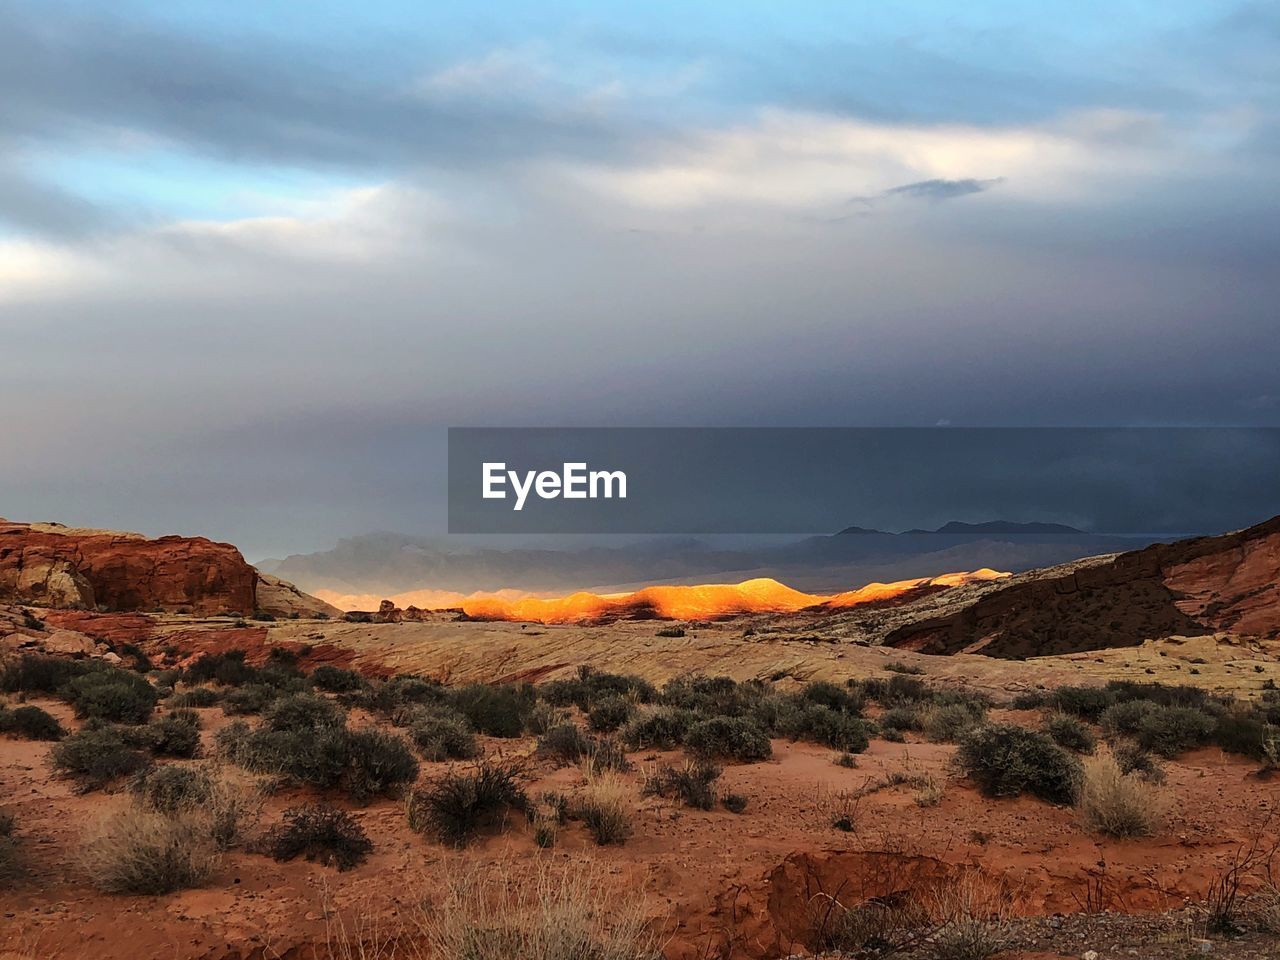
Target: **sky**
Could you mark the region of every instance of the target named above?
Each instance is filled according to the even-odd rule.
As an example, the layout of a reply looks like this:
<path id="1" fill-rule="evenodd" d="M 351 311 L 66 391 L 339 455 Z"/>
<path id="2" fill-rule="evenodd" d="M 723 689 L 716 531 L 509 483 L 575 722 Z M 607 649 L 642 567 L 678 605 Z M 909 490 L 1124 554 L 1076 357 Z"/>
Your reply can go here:
<path id="1" fill-rule="evenodd" d="M 1280 9 L 1275 4 L 1207 2 L 792 2 L 423 4 L 384 0 L 351 3 L 0 2 L 0 516 L 227 538 L 254 556 L 312 550 L 369 530 L 432 532 L 442 525 L 446 426 L 1280 425 L 1280 336 Z"/>

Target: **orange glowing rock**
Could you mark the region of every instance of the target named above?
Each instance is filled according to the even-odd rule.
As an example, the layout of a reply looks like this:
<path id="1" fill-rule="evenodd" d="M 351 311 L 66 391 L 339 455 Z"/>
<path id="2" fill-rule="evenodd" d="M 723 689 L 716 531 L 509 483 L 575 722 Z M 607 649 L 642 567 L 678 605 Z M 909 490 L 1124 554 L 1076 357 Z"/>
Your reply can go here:
<path id="1" fill-rule="evenodd" d="M 539 622 L 547 624 L 580 623 L 629 618 L 709 620 L 751 613 L 788 613 L 810 608 L 845 609 L 869 603 L 890 601 L 918 590 L 945 589 L 969 583 L 1002 578 L 1010 575 L 985 568 L 977 571 L 900 581 L 893 583 L 872 583 L 853 591 L 830 595 L 806 594 L 770 578 L 753 579 L 736 584 L 661 585 L 623 594 L 596 594 L 584 591 L 560 598 L 523 597 L 518 599 L 493 595 L 474 595 L 461 602 L 462 609 L 471 619 Z"/>

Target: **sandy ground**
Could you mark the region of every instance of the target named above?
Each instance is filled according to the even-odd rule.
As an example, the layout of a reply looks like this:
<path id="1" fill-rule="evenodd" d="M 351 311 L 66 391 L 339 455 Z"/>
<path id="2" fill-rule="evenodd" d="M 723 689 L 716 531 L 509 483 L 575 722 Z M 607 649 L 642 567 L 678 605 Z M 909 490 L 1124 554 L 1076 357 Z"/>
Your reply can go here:
<path id="1" fill-rule="evenodd" d="M 1172 812 L 1156 839 L 1102 842 L 1082 829 L 1073 811 L 1029 799 L 989 801 L 951 771 L 952 746 L 875 740 L 855 770 L 836 766 L 830 749 L 777 740 L 771 762 L 726 768 L 722 787 L 748 797 L 746 813 L 702 812 L 639 794 L 644 771 L 661 762 L 683 762 L 683 754 L 632 754 L 635 834 L 624 846 L 597 848 L 577 822 L 565 827 L 553 851 L 539 852 L 523 819 L 459 854 L 408 830 L 400 801 L 382 800 L 354 811 L 376 845 L 370 861 L 346 874 L 305 862 L 279 864 L 259 854 L 230 853 L 206 888 L 157 898 L 103 896 L 89 886 L 77 862 L 79 839 L 90 820 L 126 797 L 102 793 L 80 795 L 50 772 L 46 746 L 0 737 L 0 795 L 16 817 L 29 872 L 16 887 L 0 892 L 0 943 L 28 958 L 206 958 L 218 960 L 325 957 L 326 914 L 375 916 L 392 926 L 439 898 L 449 878 L 481 866 L 525 863 L 536 857 L 599 863 L 626 898 L 641 897 L 647 914 L 669 934 L 668 960 L 785 957 L 805 934 L 807 898 L 858 877 L 863 884 L 892 886 L 915 869 L 939 876 L 975 867 L 1010 889 L 1017 912 L 1034 917 L 1076 913 L 1101 890 L 1106 907 L 1123 912 L 1176 911 L 1202 900 L 1210 882 L 1280 800 L 1280 780 L 1258 780 L 1251 764 L 1212 749 L 1188 754 L 1167 767 Z M 656 683 L 689 672 L 794 682 L 882 675 L 894 661 L 919 667 L 931 684 L 972 686 L 1006 702 L 1016 691 L 1119 677 L 1189 683 L 1251 697 L 1280 674 L 1272 646 L 1241 646 L 1227 638 L 1174 639 L 1103 652 L 1016 662 L 969 655 L 938 657 L 789 634 L 752 620 L 691 627 L 685 637 L 659 637 L 653 621 L 596 627 L 433 621 L 378 625 L 311 620 L 245 624 L 174 616 L 116 618 L 82 618 L 73 628 L 184 655 L 236 645 L 261 655 L 276 642 L 307 651 L 312 660 L 352 665 L 372 674 L 415 672 L 452 682 L 544 679 L 572 674 L 580 664 L 643 675 Z M 832 829 L 832 811 L 842 791 L 857 791 L 895 772 L 930 775 L 946 786 L 939 805 L 921 808 L 910 785 L 874 791 L 857 805 L 852 834 Z M 527 790 L 576 790 L 583 780 L 579 770 L 529 758 Z M 285 808 L 316 799 L 314 791 L 285 790 L 268 797 L 263 823 L 274 823 Z M 484 742 L 491 757 L 530 757 L 533 740 Z M 202 711 L 206 744 L 227 719 L 213 707 Z M 69 727 L 76 726 L 65 703 L 36 699 Z M 1104 957 L 1138 955 L 1119 936 Z M 1033 725 L 1035 714 L 997 711 L 996 715 Z M 423 779 L 440 775 L 446 765 L 423 764 Z"/>
<path id="2" fill-rule="evenodd" d="M 0 738 L 0 783 L 20 826 L 30 871 L 18 887 L 1 895 L 4 943 L 50 958 L 236 958 L 307 957 L 325 939 L 325 904 L 349 916 L 366 912 L 393 921 L 439 896 L 448 877 L 470 865 L 512 862 L 538 857 L 594 859 L 668 931 L 670 960 L 695 960 L 725 949 L 737 957 L 783 957 L 805 931 L 801 905 L 814 889 L 829 889 L 850 875 L 891 883 L 897 867 L 926 859 L 937 871 L 973 866 L 1009 885 L 1018 914 L 1079 913 L 1091 882 L 1105 889 L 1109 908 L 1128 912 L 1174 910 L 1203 898 L 1207 885 L 1253 828 L 1280 800 L 1280 781 L 1259 781 L 1248 764 L 1211 749 L 1192 753 L 1167 768 L 1174 811 L 1157 839 L 1100 842 L 1082 829 L 1073 811 L 1029 799 L 988 801 L 949 771 L 949 745 L 875 741 L 854 770 L 837 766 L 829 749 L 775 740 L 773 761 L 726 768 L 723 785 L 749 798 L 746 813 L 702 812 L 639 794 L 644 768 L 658 762 L 681 762 L 681 754 L 634 754 L 635 835 L 623 846 L 597 848 L 579 823 L 566 826 L 554 851 L 539 852 L 523 819 L 459 854 L 407 830 L 402 803 L 385 799 L 355 811 L 376 846 L 370 861 L 346 874 L 305 862 L 278 864 L 262 855 L 231 853 L 207 888 L 158 898 L 101 896 L 86 884 L 76 862 L 78 839 L 87 822 L 123 797 L 97 793 L 80 796 L 49 772 L 46 745 Z M 856 806 L 854 833 L 833 830 L 830 819 L 840 791 L 858 790 L 894 771 L 931 774 L 946 785 L 942 801 L 932 808 L 917 806 L 914 787 L 902 785 L 871 793 Z M 530 765 L 529 793 L 552 789 L 572 792 L 582 781 L 580 770 L 539 761 Z M 265 820 L 272 823 L 282 810 L 315 795 L 288 789 L 269 798 Z M 512 757 L 531 754 L 534 741 L 485 741 L 490 755 Z M 215 708 L 203 711 L 206 741 L 226 719 Z M 72 722 L 65 704 L 36 700 L 68 724 Z M 893 869 L 868 862 L 868 852 L 886 854 Z M 427 764 L 424 779 L 439 773 L 445 765 Z M 1033 714 L 1006 712 L 1007 718 L 1030 722 Z"/>

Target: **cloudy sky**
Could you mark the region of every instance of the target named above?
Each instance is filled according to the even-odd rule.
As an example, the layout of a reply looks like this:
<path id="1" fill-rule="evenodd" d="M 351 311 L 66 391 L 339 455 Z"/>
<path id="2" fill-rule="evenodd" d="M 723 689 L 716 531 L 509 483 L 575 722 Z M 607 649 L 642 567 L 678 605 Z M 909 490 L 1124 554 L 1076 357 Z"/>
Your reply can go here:
<path id="1" fill-rule="evenodd" d="M 1280 13 L 1274 4 L 1208 2 L 791 2 L 423 4 L 384 0 L 353 4 L 0 1 L 0 515 L 231 538 L 253 556 L 323 547 L 339 536 L 377 529 L 431 531 L 443 521 L 442 427 L 453 425 L 909 425 L 1280 424 L 1280 205 Z"/>

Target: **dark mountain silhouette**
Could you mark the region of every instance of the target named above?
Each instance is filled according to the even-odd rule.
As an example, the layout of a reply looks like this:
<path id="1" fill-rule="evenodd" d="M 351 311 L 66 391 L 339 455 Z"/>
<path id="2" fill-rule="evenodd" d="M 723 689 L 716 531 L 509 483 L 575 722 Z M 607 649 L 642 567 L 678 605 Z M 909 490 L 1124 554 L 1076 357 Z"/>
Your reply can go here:
<path id="1" fill-rule="evenodd" d="M 343 594 L 370 593 L 388 595 L 423 589 L 469 592 L 513 588 L 538 592 L 570 592 L 581 589 L 628 588 L 660 583 L 731 582 L 766 576 L 810 592 L 838 592 L 870 582 L 933 576 L 985 567 L 1014 572 L 1145 546 L 1152 539 L 1092 535 L 1054 525 L 1020 524 L 993 530 L 984 525 L 947 525 L 937 531 L 895 534 L 872 530 L 813 537 L 781 544 L 771 543 L 725 548 L 692 538 L 661 538 L 617 546 L 499 549 L 389 533 L 349 538 L 326 552 L 291 556 L 266 568 L 310 591 L 326 589 Z"/>

